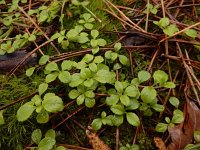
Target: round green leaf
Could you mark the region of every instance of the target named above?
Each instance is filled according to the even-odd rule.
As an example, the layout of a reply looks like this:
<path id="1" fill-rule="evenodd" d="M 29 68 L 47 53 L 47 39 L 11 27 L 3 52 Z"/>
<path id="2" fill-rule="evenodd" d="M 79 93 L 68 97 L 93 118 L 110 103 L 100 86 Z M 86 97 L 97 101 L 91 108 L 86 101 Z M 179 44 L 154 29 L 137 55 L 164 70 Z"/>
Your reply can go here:
<path id="1" fill-rule="evenodd" d="M 61 71 L 58 76 L 59 80 L 63 83 L 69 83 L 71 79 L 71 76 L 69 72 L 67 71 Z"/>
<path id="2" fill-rule="evenodd" d="M 28 41 L 31 41 L 32 42 L 36 40 L 36 36 L 32 34 L 31 34 L 28 39 Z"/>
<path id="3" fill-rule="evenodd" d="M 96 75 L 94 76 L 94 80 L 95 78 L 98 82 L 103 83 L 113 83 L 114 80 L 115 82 L 115 73 L 113 72 L 108 71 L 110 70 L 102 70 L 104 69 L 97 71 Z"/>
<path id="4" fill-rule="evenodd" d="M 93 61 L 93 62 L 99 64 L 97 63 L 102 63 L 104 60 L 105 59 L 101 56 L 95 56 L 94 60 Z"/>
<path id="5" fill-rule="evenodd" d="M 112 94 L 108 97 L 106 97 L 106 104 L 111 106 L 117 104 L 119 100 L 119 96 L 114 94 Z"/>
<path id="6" fill-rule="evenodd" d="M 95 105 L 95 99 L 93 98 L 85 98 L 85 103 L 86 107 L 91 108 Z"/>
<path id="7" fill-rule="evenodd" d="M 121 103 L 125 105 L 126 106 L 128 106 L 130 104 L 130 100 L 128 96 L 126 95 L 121 95 L 120 98 Z"/>
<path id="8" fill-rule="evenodd" d="M 97 36 L 98 38 L 99 32 L 98 30 L 93 30 L 91 31 L 91 35 L 95 40 L 96 38 Z"/>
<path id="9" fill-rule="evenodd" d="M 98 45 L 98 41 L 94 39 L 91 39 L 90 43 L 93 48 L 97 47 Z"/>
<path id="10" fill-rule="evenodd" d="M 163 84 L 168 80 L 168 76 L 164 71 L 158 70 L 156 71 L 155 71 L 153 75 L 154 81 L 154 83 L 158 84 L 157 83 Z"/>
<path id="11" fill-rule="evenodd" d="M 54 71 L 59 70 L 57 64 L 54 62 L 50 62 L 50 63 L 46 65 L 45 69 L 48 71 Z"/>
<path id="12" fill-rule="evenodd" d="M 126 108 L 126 110 L 135 110 L 139 108 L 140 104 L 137 99 L 130 99 L 130 103 Z"/>
<path id="13" fill-rule="evenodd" d="M 51 150 L 55 144 L 56 142 L 56 140 L 50 137 L 45 137 L 45 138 L 41 140 L 38 146 L 38 150 Z"/>
<path id="14" fill-rule="evenodd" d="M 94 62 L 89 64 L 89 68 L 92 72 L 96 72 L 97 70 L 97 66 Z"/>
<path id="15" fill-rule="evenodd" d="M 117 43 L 114 45 L 114 49 L 116 52 L 120 50 L 121 48 L 121 43 L 117 42 L 119 43 Z"/>
<path id="16" fill-rule="evenodd" d="M 124 94 L 125 94 L 130 97 L 138 97 L 136 96 L 140 95 L 139 89 L 135 86 L 131 85 L 132 86 L 128 86 L 125 90 Z"/>
<path id="17" fill-rule="evenodd" d="M 187 29 L 185 32 L 186 35 L 193 38 L 196 38 L 198 34 L 196 30 L 192 29 Z"/>
<path id="18" fill-rule="evenodd" d="M 99 52 L 99 47 L 97 46 L 98 47 L 93 47 L 92 50 L 92 54 L 95 54 Z"/>
<path id="19" fill-rule="evenodd" d="M 96 131 L 100 129 L 101 129 L 102 125 L 102 122 L 100 118 L 95 119 L 93 120 L 91 126 L 92 124 L 92 128 Z"/>
<path id="20" fill-rule="evenodd" d="M 105 54 L 105 58 L 107 59 L 111 59 L 111 55 L 112 51 L 106 51 Z"/>
<path id="21" fill-rule="evenodd" d="M 146 81 L 150 79 L 151 75 L 148 71 L 147 71 L 141 70 L 143 71 L 139 71 L 138 76 L 139 82 L 141 83 Z"/>
<path id="22" fill-rule="evenodd" d="M 93 28 L 93 24 L 89 23 L 85 23 L 84 26 L 85 28 L 90 30 L 91 29 Z"/>
<path id="23" fill-rule="evenodd" d="M 115 89 L 120 93 L 124 92 L 123 91 L 123 86 L 122 82 L 118 81 L 116 81 L 115 84 Z"/>
<path id="24" fill-rule="evenodd" d="M 94 57 L 94 56 L 90 54 L 86 54 L 82 59 L 82 61 L 88 63 L 92 61 Z"/>
<path id="25" fill-rule="evenodd" d="M 42 100 L 42 105 L 46 111 L 51 112 L 56 112 L 64 110 L 62 109 L 64 108 L 62 99 L 54 94 L 55 93 L 48 93 L 46 94 L 45 94 L 43 102 Z"/>
<path id="26" fill-rule="evenodd" d="M 53 129 L 49 129 L 45 134 L 45 137 L 49 137 L 53 139 L 57 138 L 56 137 L 56 134 L 54 130 Z"/>
<path id="27" fill-rule="evenodd" d="M 95 81 L 92 79 L 89 79 L 85 80 L 83 84 L 84 84 L 84 86 L 88 87 L 92 87 L 93 86 Z"/>
<path id="28" fill-rule="evenodd" d="M 163 112 L 164 110 L 165 109 L 163 105 L 157 104 L 155 104 L 151 106 L 152 108 L 158 112 Z"/>
<path id="29" fill-rule="evenodd" d="M 45 82 L 48 83 L 53 82 L 55 79 L 56 81 L 56 79 L 58 75 L 57 73 L 50 73 L 52 74 L 48 74 L 45 79 Z"/>
<path id="30" fill-rule="evenodd" d="M 166 88 L 175 88 L 177 86 L 172 82 L 165 82 L 162 86 Z"/>
<path id="31" fill-rule="evenodd" d="M 82 70 L 81 68 L 80 74 L 81 78 L 86 79 L 90 78 L 91 74 L 91 72 L 89 68 L 83 68 Z"/>
<path id="32" fill-rule="evenodd" d="M 71 80 L 69 84 L 70 87 L 76 87 L 81 84 L 81 83 L 85 80 L 81 78 L 79 73 L 75 73 L 71 76 Z"/>
<path id="33" fill-rule="evenodd" d="M 96 97 L 95 96 L 95 94 L 92 90 L 88 90 L 90 91 L 87 91 L 84 93 L 85 97 L 92 98 Z"/>
<path id="34" fill-rule="evenodd" d="M 167 130 L 168 126 L 168 124 L 162 123 L 158 123 L 156 126 L 156 131 L 159 132 L 165 132 Z"/>
<path id="35" fill-rule="evenodd" d="M 77 101 L 77 105 L 80 105 L 84 103 L 85 98 L 84 94 L 80 94 L 82 95 L 79 95 L 76 101 Z"/>
<path id="36" fill-rule="evenodd" d="M 115 126 L 120 126 L 123 122 L 124 118 L 123 115 L 115 115 L 110 119 L 112 120 L 112 124 Z"/>
<path id="37" fill-rule="evenodd" d="M 106 45 L 108 43 L 103 39 L 97 39 L 98 43 L 98 45 L 102 47 Z"/>
<path id="38" fill-rule="evenodd" d="M 36 67 L 32 67 L 26 70 L 26 76 L 28 76 L 28 77 L 32 76 L 33 73 Z"/>
<path id="39" fill-rule="evenodd" d="M 36 108 L 37 107 L 27 104 L 22 105 L 18 110 L 17 113 L 17 120 L 21 122 L 25 121 L 26 120 L 31 116 L 33 112 Z"/>
<path id="40" fill-rule="evenodd" d="M 183 112 L 180 110 L 178 109 L 173 112 L 173 116 L 171 120 L 171 123 L 177 124 L 176 123 L 178 124 L 184 121 L 184 119 Z"/>
<path id="41" fill-rule="evenodd" d="M 176 108 L 178 108 L 180 103 L 179 101 L 180 100 L 175 97 L 170 97 L 169 101 L 171 105 L 172 105 Z"/>
<path id="42" fill-rule="evenodd" d="M 140 121 L 138 116 L 134 113 L 130 112 L 129 112 L 125 114 L 127 115 L 126 116 L 128 123 L 136 127 L 138 127 L 140 125 Z"/>
<path id="43" fill-rule="evenodd" d="M 52 150 L 68 150 L 66 148 L 62 146 L 59 146 L 54 149 Z"/>
<path id="44" fill-rule="evenodd" d="M 48 86 L 48 84 L 46 83 L 41 83 L 39 86 L 38 90 L 39 94 L 40 95 L 41 95 L 47 90 Z"/>
<path id="45" fill-rule="evenodd" d="M 36 129 L 32 132 L 31 137 L 32 141 L 38 145 L 41 140 L 42 136 L 42 133 L 40 129 Z"/>
<path id="46" fill-rule="evenodd" d="M 73 99 L 77 98 L 80 94 L 78 90 L 77 90 L 74 89 L 70 91 L 68 95 L 69 95 L 69 98 Z"/>
<path id="47" fill-rule="evenodd" d="M 110 108 L 113 113 L 117 115 L 121 115 L 125 113 L 125 111 L 123 105 L 115 104 L 117 105 L 112 105 L 111 108 Z"/>
<path id="48" fill-rule="evenodd" d="M 113 61 L 114 61 L 118 58 L 118 54 L 114 52 L 113 51 L 110 55 L 110 59 Z"/>
<path id="49" fill-rule="evenodd" d="M 119 55 L 119 60 L 122 65 L 127 65 L 129 60 L 128 59 L 125 55 Z"/>
<path id="50" fill-rule="evenodd" d="M 39 60 L 39 65 L 43 65 L 47 63 L 49 60 L 49 55 L 43 55 Z"/>
<path id="51" fill-rule="evenodd" d="M 62 62 L 61 66 L 62 70 L 71 70 L 73 66 L 74 62 L 69 60 L 66 60 Z"/>
<path id="52" fill-rule="evenodd" d="M 151 86 L 146 86 L 148 87 L 144 87 L 141 92 L 141 99 L 142 99 L 144 103 L 150 103 L 154 102 L 154 98 L 155 99 L 157 95 L 157 91 Z"/>
<path id="53" fill-rule="evenodd" d="M 38 123 L 43 124 L 48 122 L 49 120 L 49 115 L 47 111 L 43 110 L 44 111 L 40 111 L 37 116 L 36 119 Z"/>

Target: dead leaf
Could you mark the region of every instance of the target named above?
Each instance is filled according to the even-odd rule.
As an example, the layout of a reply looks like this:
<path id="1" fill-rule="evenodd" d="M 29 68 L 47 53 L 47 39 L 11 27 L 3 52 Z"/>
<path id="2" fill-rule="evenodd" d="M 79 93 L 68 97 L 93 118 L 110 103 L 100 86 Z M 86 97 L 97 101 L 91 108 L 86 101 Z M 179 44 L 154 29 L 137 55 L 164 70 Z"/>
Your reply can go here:
<path id="1" fill-rule="evenodd" d="M 164 142 L 160 137 L 154 137 L 154 142 L 157 148 L 159 148 L 159 150 L 167 150 Z"/>

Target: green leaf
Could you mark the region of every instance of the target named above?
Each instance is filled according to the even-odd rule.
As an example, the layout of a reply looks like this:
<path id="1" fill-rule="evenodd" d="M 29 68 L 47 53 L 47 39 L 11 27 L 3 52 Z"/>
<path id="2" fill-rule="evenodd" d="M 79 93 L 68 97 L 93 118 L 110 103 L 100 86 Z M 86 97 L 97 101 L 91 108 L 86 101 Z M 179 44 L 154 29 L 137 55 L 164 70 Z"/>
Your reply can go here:
<path id="1" fill-rule="evenodd" d="M 101 129 L 102 125 L 102 122 L 100 118 L 97 118 L 93 120 L 91 126 L 92 124 L 92 128 L 96 131 L 100 129 Z"/>
<path id="2" fill-rule="evenodd" d="M 91 33 L 91 37 L 92 35 L 93 39 L 96 39 L 97 36 L 98 38 L 99 32 L 98 30 L 92 30 Z"/>
<path id="3" fill-rule="evenodd" d="M 166 18 L 162 18 L 158 21 L 154 21 L 153 23 L 157 25 L 161 28 L 162 28 L 162 29 L 167 27 L 169 24 L 170 23 L 169 18 L 165 17 Z"/>
<path id="4" fill-rule="evenodd" d="M 77 105 L 79 105 L 83 104 L 85 99 L 85 95 L 84 94 L 80 94 L 82 95 L 79 95 L 76 101 L 77 103 Z"/>
<path id="5" fill-rule="evenodd" d="M 50 39 L 53 40 L 54 40 L 60 37 L 62 35 L 60 33 L 56 33 L 52 35 Z"/>
<path id="6" fill-rule="evenodd" d="M 143 71 L 139 71 L 138 76 L 139 82 L 141 83 L 146 81 L 150 79 L 151 75 L 148 71 L 147 71 L 141 70 Z"/>
<path id="7" fill-rule="evenodd" d="M 92 17 L 91 14 L 87 13 L 84 13 L 81 17 L 85 18 L 83 19 L 87 21 L 88 20 Z"/>
<path id="8" fill-rule="evenodd" d="M 172 24 L 168 26 L 164 29 L 163 30 L 163 31 L 166 35 L 171 36 L 176 32 L 180 31 L 179 30 L 176 25 Z"/>
<path id="9" fill-rule="evenodd" d="M 105 58 L 107 59 L 111 59 L 111 55 L 112 51 L 106 51 L 105 54 Z"/>
<path id="10" fill-rule="evenodd" d="M 97 64 L 99 63 L 101 63 L 105 60 L 104 59 L 102 56 L 95 56 L 94 60 L 92 61 Z"/>
<path id="11" fill-rule="evenodd" d="M 115 104 L 117 105 L 112 105 L 111 108 L 110 108 L 113 113 L 117 115 L 121 115 L 125 113 L 124 106 L 119 104 Z"/>
<path id="12" fill-rule="evenodd" d="M 129 86 L 125 89 L 124 94 L 126 94 L 128 96 L 132 97 L 136 97 L 140 95 L 139 89 L 135 86 L 131 85 Z"/>
<path id="13" fill-rule="evenodd" d="M 75 73 L 71 76 L 71 80 L 69 84 L 70 87 L 76 87 L 82 83 L 83 83 L 84 79 L 81 78 L 79 73 Z"/>
<path id="14" fill-rule="evenodd" d="M 77 98 L 80 94 L 78 90 L 77 90 L 74 89 L 70 91 L 68 95 L 69 95 L 69 98 L 73 99 Z"/>
<path id="15" fill-rule="evenodd" d="M 45 70 L 50 71 L 55 71 L 59 70 L 57 64 L 54 62 L 50 62 L 50 63 L 46 65 Z"/>
<path id="16" fill-rule="evenodd" d="M 162 86 L 166 88 L 175 88 L 177 86 L 172 82 L 165 82 Z"/>
<path id="17" fill-rule="evenodd" d="M 77 41 L 82 44 L 88 42 L 89 41 L 88 34 L 83 32 L 81 33 L 80 34 L 78 37 Z"/>
<path id="18" fill-rule="evenodd" d="M 75 39 L 78 37 L 79 33 L 80 32 L 75 29 L 72 29 L 68 31 L 66 35 L 69 41 L 77 40 Z"/>
<path id="19" fill-rule="evenodd" d="M 61 98 L 57 96 L 53 93 L 47 93 L 48 94 L 45 94 L 43 102 L 42 100 L 42 105 L 46 111 L 51 112 L 58 112 L 63 110 L 64 106 L 63 107 L 63 102 Z"/>
<path id="20" fill-rule="evenodd" d="M 89 23 L 85 23 L 84 26 L 85 28 L 91 30 L 93 28 L 93 24 Z"/>
<path id="21" fill-rule="evenodd" d="M 98 45 L 98 41 L 94 39 L 91 39 L 90 44 L 93 48 L 96 48 Z"/>
<path id="22" fill-rule="evenodd" d="M 131 84 L 135 86 L 138 86 L 140 83 L 138 78 L 135 78 L 131 80 Z"/>
<path id="23" fill-rule="evenodd" d="M 67 40 L 63 40 L 61 43 L 61 45 L 63 49 L 67 49 L 69 45 L 69 41 Z"/>
<path id="24" fill-rule="evenodd" d="M 160 84 L 164 84 L 168 79 L 168 76 L 164 71 L 158 70 L 156 71 L 155 71 L 153 75 L 154 81 L 155 84 L 160 83 Z"/>
<path id="25" fill-rule="evenodd" d="M 26 76 L 28 76 L 28 77 L 32 76 L 33 73 L 36 67 L 32 67 L 26 70 Z"/>
<path id="26" fill-rule="evenodd" d="M 45 137 L 45 138 L 41 140 L 38 146 L 38 150 L 51 150 L 55 144 L 56 142 L 56 140 L 52 138 L 48 137 Z"/>
<path id="27" fill-rule="evenodd" d="M 49 55 L 43 55 L 39 60 L 39 65 L 43 65 L 47 63 L 49 60 Z"/>
<path id="28" fill-rule="evenodd" d="M 112 94 L 108 97 L 106 97 L 106 104 L 111 106 L 117 104 L 119 100 L 119 95 Z"/>
<path id="29" fill-rule="evenodd" d="M 119 55 L 119 60 L 122 65 L 127 65 L 129 61 L 127 57 L 124 55 Z"/>
<path id="30" fill-rule="evenodd" d="M 156 126 L 156 131 L 159 132 L 165 132 L 167 130 L 168 126 L 168 124 L 162 123 L 158 123 Z"/>
<path id="31" fill-rule="evenodd" d="M 118 81 L 116 81 L 115 84 L 115 89 L 120 93 L 124 92 L 123 91 L 123 86 L 122 82 Z"/>
<path id="32" fill-rule="evenodd" d="M 89 79 L 85 80 L 83 84 L 84 84 L 84 86 L 88 87 L 92 87 L 93 86 L 95 81 L 93 80 L 95 79 L 90 78 L 92 79 Z"/>
<path id="33" fill-rule="evenodd" d="M 112 118 L 112 122 L 114 126 L 120 126 L 123 122 L 124 118 L 123 115 L 114 115 Z"/>
<path id="34" fill-rule="evenodd" d="M 58 39 L 58 43 L 61 43 L 64 39 L 65 37 L 61 35 Z"/>
<path id="35" fill-rule="evenodd" d="M 186 35 L 192 38 L 196 38 L 198 34 L 196 30 L 192 29 L 187 29 L 185 32 Z"/>
<path id="36" fill-rule="evenodd" d="M 163 112 L 165 108 L 164 107 L 163 105 L 157 104 L 153 104 L 151 107 L 158 112 Z"/>
<path id="37" fill-rule="evenodd" d="M 181 110 L 177 109 L 173 112 L 173 116 L 171 120 L 171 123 L 178 124 L 184 121 L 184 119 L 183 112 Z"/>
<path id="38" fill-rule="evenodd" d="M 41 140 L 42 136 L 42 133 L 40 129 L 36 129 L 32 132 L 31 137 L 32 141 L 38 145 Z"/>
<path id="39" fill-rule="evenodd" d="M 85 98 L 85 103 L 86 107 L 91 108 L 95 105 L 95 99 L 93 98 Z"/>
<path id="40" fill-rule="evenodd" d="M 130 112 L 129 112 L 125 114 L 127 115 L 126 116 L 128 123 L 136 127 L 138 127 L 140 125 L 140 121 L 138 116 L 134 113 Z"/>
<path id="41" fill-rule="evenodd" d="M 3 115 L 4 110 L 1 110 L 0 113 L 0 126 L 4 124 L 5 122 Z"/>
<path id="42" fill-rule="evenodd" d="M 194 136 L 195 142 L 199 143 L 200 141 L 200 131 L 194 131 Z"/>
<path id="43" fill-rule="evenodd" d="M 52 82 L 53 81 L 57 78 L 58 74 L 59 73 L 50 73 L 52 74 L 48 74 L 45 79 L 45 82 L 48 83 Z"/>
<path id="44" fill-rule="evenodd" d="M 99 47 L 97 46 L 98 47 L 93 47 L 92 50 L 92 54 L 95 54 L 99 52 Z"/>
<path id="45" fill-rule="evenodd" d="M 26 120 L 31 116 L 33 112 L 36 108 L 36 107 L 29 104 L 25 104 L 23 105 L 18 109 L 17 114 L 17 120 L 21 122 L 25 121 Z"/>
<path id="46" fill-rule="evenodd" d="M 97 39 L 98 43 L 98 45 L 102 47 L 106 45 L 108 43 L 103 39 Z"/>
<path id="47" fill-rule="evenodd" d="M 82 70 L 81 68 L 80 74 L 81 78 L 86 79 L 91 77 L 91 72 L 89 68 L 83 68 Z"/>
<path id="48" fill-rule="evenodd" d="M 61 66 L 62 70 L 71 70 L 73 66 L 74 62 L 69 60 L 66 60 L 62 62 Z"/>
<path id="49" fill-rule="evenodd" d="M 39 86 L 38 90 L 39 94 L 40 95 L 41 95 L 47 90 L 48 86 L 48 84 L 46 83 L 41 83 Z"/>
<path id="50" fill-rule="evenodd" d="M 169 124 L 171 122 L 169 117 L 165 117 L 165 121 Z"/>
<path id="51" fill-rule="evenodd" d="M 31 34 L 28 39 L 28 41 L 31 41 L 32 42 L 36 40 L 36 36 L 32 34 Z"/>
<path id="52" fill-rule="evenodd" d="M 84 93 L 85 97 L 92 98 L 93 98 L 95 97 L 95 93 L 91 90 L 89 90 Z"/>
<path id="53" fill-rule="evenodd" d="M 89 64 L 89 68 L 92 72 L 96 72 L 97 70 L 97 66 L 94 62 Z"/>
<path id="54" fill-rule="evenodd" d="M 54 150 L 68 150 L 66 148 L 62 146 L 59 146 L 53 149 Z"/>
<path id="55" fill-rule="evenodd" d="M 121 43 L 117 42 L 119 43 L 117 43 L 114 45 L 114 49 L 116 52 L 120 50 L 121 48 Z"/>
<path id="56" fill-rule="evenodd" d="M 47 20 L 49 16 L 48 12 L 46 11 L 48 10 L 42 10 L 44 11 L 40 11 L 42 12 L 40 13 L 38 18 L 38 22 L 41 23 Z"/>
<path id="57" fill-rule="evenodd" d="M 94 56 L 90 54 L 86 54 L 82 59 L 82 61 L 88 63 L 92 61 L 94 57 Z"/>
<path id="58" fill-rule="evenodd" d="M 54 130 L 53 129 L 49 129 L 45 134 L 45 137 L 49 137 L 53 139 L 57 138 L 56 137 L 56 134 Z"/>
<path id="59" fill-rule="evenodd" d="M 130 104 L 130 100 L 128 96 L 126 95 L 121 95 L 120 98 L 121 103 L 125 105 L 126 106 L 128 106 Z"/>
<path id="60" fill-rule="evenodd" d="M 69 83 L 71 79 L 71 76 L 69 72 L 67 71 L 61 71 L 58 76 L 59 80 L 63 83 Z"/>
<path id="61" fill-rule="evenodd" d="M 113 51 L 110 55 L 110 59 L 113 61 L 114 61 L 118 58 L 118 54 L 114 52 Z"/>
<path id="62" fill-rule="evenodd" d="M 37 122 L 41 124 L 47 123 L 49 120 L 49 115 L 47 111 L 43 110 L 39 112 L 36 118 Z"/>
<path id="63" fill-rule="evenodd" d="M 126 110 L 134 110 L 138 109 L 140 105 L 137 99 L 130 99 L 130 103 L 126 108 Z"/>
<path id="64" fill-rule="evenodd" d="M 172 105 L 176 108 L 178 108 L 180 103 L 179 101 L 180 100 L 175 97 L 170 97 L 169 101 L 171 105 Z"/>
<path id="65" fill-rule="evenodd" d="M 142 99 L 144 103 L 152 103 L 156 97 L 157 95 L 157 93 L 155 89 L 151 86 L 146 86 L 148 87 L 144 87 L 141 92 L 141 99 Z"/>
<path id="66" fill-rule="evenodd" d="M 110 70 L 103 70 L 104 69 L 97 71 L 97 72 L 94 77 L 94 79 L 101 83 L 113 83 L 114 80 L 115 82 L 115 73 L 113 72 L 108 71 Z"/>

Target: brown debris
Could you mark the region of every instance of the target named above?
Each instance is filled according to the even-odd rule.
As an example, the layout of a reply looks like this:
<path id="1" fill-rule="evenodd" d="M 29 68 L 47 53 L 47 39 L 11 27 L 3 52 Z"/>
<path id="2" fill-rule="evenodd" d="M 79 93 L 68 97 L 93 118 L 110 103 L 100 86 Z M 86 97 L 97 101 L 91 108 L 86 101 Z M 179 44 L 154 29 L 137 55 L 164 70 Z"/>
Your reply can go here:
<path id="1" fill-rule="evenodd" d="M 154 137 L 154 142 L 157 148 L 159 148 L 159 150 L 167 150 L 164 142 L 160 137 Z"/>

